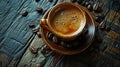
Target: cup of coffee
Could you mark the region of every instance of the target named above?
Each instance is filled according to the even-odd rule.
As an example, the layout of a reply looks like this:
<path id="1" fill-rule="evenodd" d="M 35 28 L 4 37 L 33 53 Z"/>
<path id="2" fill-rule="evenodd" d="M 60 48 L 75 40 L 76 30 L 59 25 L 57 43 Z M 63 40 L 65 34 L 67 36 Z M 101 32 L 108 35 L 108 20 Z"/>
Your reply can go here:
<path id="1" fill-rule="evenodd" d="M 56 5 L 52 8 L 48 14 L 48 17 L 46 19 L 44 18 L 40 20 L 40 25 L 42 28 L 52 32 L 53 34 L 62 39 L 69 40 L 71 40 L 77 38 L 77 36 L 78 36 L 82 33 L 84 28 L 85 28 L 86 23 L 86 19 L 84 11 L 83 12 L 82 8 L 75 4 L 67 2 L 63 2 L 65 3 L 61 3 Z"/>

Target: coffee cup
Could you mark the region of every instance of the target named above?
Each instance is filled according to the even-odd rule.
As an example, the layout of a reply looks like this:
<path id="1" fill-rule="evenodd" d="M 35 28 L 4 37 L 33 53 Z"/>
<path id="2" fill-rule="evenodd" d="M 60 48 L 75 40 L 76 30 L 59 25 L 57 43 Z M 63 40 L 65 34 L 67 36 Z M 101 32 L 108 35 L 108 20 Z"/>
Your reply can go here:
<path id="1" fill-rule="evenodd" d="M 77 38 L 77 36 L 78 36 L 82 33 L 84 28 L 85 28 L 86 22 L 85 12 L 82 10 L 82 8 L 75 4 L 67 2 L 63 2 L 65 3 L 61 3 L 56 5 L 52 8 L 50 10 L 48 14 L 48 17 L 46 18 L 41 19 L 40 22 L 40 26 L 44 29 L 50 31 L 55 35 L 60 38 L 66 40 L 71 40 Z"/>

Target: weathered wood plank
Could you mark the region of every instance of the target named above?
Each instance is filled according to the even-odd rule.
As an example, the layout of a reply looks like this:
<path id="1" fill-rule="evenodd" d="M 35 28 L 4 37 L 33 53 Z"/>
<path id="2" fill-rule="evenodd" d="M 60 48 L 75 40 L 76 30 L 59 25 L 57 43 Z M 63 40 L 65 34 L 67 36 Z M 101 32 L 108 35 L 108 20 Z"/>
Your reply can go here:
<path id="1" fill-rule="evenodd" d="M 53 0 L 53 2 L 50 2 L 46 0 L 40 0 L 39 2 L 35 2 L 35 0 L 14 0 L 16 1 L 10 0 L 1 0 L 0 3 L 0 65 L 3 67 L 4 67 L 10 63 L 10 65 L 8 66 L 12 66 L 12 67 L 17 65 L 20 59 L 24 52 L 27 48 L 31 42 L 31 41 L 34 37 L 34 35 L 28 25 L 30 22 L 34 22 L 35 25 L 38 25 L 38 21 L 42 16 L 46 10 L 53 6 L 56 2 L 56 0 Z M 36 10 L 37 7 L 42 7 L 44 11 L 42 14 L 39 14 Z M 28 15 L 25 17 L 24 18 L 21 14 L 25 11 L 28 11 Z M 9 62 L 12 61 L 16 63 L 11 63 Z M 3 58 L 1 57 L 6 56 Z M 6 61 L 8 62 L 3 62 Z"/>

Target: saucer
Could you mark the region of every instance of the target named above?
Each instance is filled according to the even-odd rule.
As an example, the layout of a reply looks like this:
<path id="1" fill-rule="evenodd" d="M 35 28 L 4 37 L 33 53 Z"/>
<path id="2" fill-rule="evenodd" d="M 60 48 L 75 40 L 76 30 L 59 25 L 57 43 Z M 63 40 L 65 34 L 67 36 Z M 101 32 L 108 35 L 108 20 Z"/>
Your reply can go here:
<path id="1" fill-rule="evenodd" d="M 45 44 L 46 45 L 51 49 L 56 52 L 61 53 L 59 54 L 70 55 L 77 54 L 83 51 L 88 48 L 91 44 L 93 40 L 95 33 L 95 26 L 93 18 L 90 13 L 87 9 L 82 9 L 85 11 L 86 17 L 86 24 L 85 28 L 88 30 L 87 34 L 83 35 L 88 37 L 85 37 L 85 41 L 81 42 L 83 41 L 79 40 L 79 45 L 75 48 L 72 49 L 61 46 L 58 42 L 57 44 L 52 41 L 48 38 L 46 37 L 48 36 L 46 36 L 48 32 L 51 32 L 47 30 L 42 28 L 42 26 L 40 32 L 41 32 L 41 36 Z M 46 12 L 43 18 L 47 18 L 48 14 L 50 10 Z M 70 44 L 73 45 L 73 43 Z"/>

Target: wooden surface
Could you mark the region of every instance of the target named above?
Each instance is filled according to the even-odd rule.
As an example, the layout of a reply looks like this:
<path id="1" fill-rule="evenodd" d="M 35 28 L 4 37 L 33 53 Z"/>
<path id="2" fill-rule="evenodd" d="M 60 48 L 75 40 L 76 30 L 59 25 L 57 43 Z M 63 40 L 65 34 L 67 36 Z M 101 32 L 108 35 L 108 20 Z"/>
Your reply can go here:
<path id="1" fill-rule="evenodd" d="M 109 0 L 103 1 L 105 0 L 95 0 L 97 1 L 91 0 L 95 3 L 99 1 L 99 2 L 103 4 L 100 6 L 104 9 L 102 13 L 105 15 L 104 19 L 102 20 L 106 26 L 111 28 L 111 30 L 110 31 L 102 30 L 99 28 L 97 28 L 96 34 L 97 34 L 95 38 L 96 38 L 100 37 L 102 40 L 102 42 L 98 40 L 93 42 L 92 44 L 88 49 L 81 53 L 76 55 L 68 56 L 63 55 L 56 53 L 52 51 L 48 48 L 46 46 L 43 42 L 41 38 L 40 38 L 32 32 L 32 29 L 34 28 L 29 28 L 29 23 L 33 22 L 35 24 L 35 28 L 38 28 L 39 19 L 42 18 L 42 17 L 47 10 L 60 1 L 62 2 L 62 0 L 51 0 L 51 2 L 48 0 L 40 0 L 39 2 L 35 2 L 35 0 L 0 0 L 0 67 L 45 67 L 108 67 L 119 67 L 120 65 L 120 11 L 118 7 L 117 6 L 120 2 L 119 0 L 115 0 L 113 1 Z M 36 10 L 37 7 L 42 7 L 43 9 L 43 13 L 41 14 L 39 14 Z M 35 50 L 36 48 L 38 52 L 35 54 L 34 54 L 30 51 L 30 47 L 34 47 Z M 25 17 L 21 16 L 24 11 L 28 11 L 28 15 Z M 92 11 L 91 12 L 93 16 L 100 14 Z M 97 23 L 96 21 L 96 28 L 99 24 L 98 21 Z M 63 0 L 66 1 L 70 1 L 68 0 Z M 88 1 L 90 0 L 86 0 L 84 1 Z M 117 5 L 116 3 L 117 1 Z"/>
<path id="2" fill-rule="evenodd" d="M 45 12 L 51 7 L 55 4 L 56 4 L 57 0 L 53 0 L 53 2 L 49 2 L 48 0 L 40 0 L 39 2 L 35 2 L 35 0 L 0 0 L 0 67 L 5 67 L 6 65 L 11 66 L 12 64 L 12 67 L 17 65 L 25 51 L 27 49 L 34 38 L 36 36 L 32 33 L 32 29 L 29 28 L 29 23 L 33 23 L 37 26 L 39 22 L 39 19 L 42 18 L 42 17 L 44 13 Z M 42 14 L 40 14 L 35 10 L 39 7 L 42 7 L 44 11 Z M 22 16 L 22 14 L 24 11 L 28 11 L 28 15 L 25 17 Z"/>

